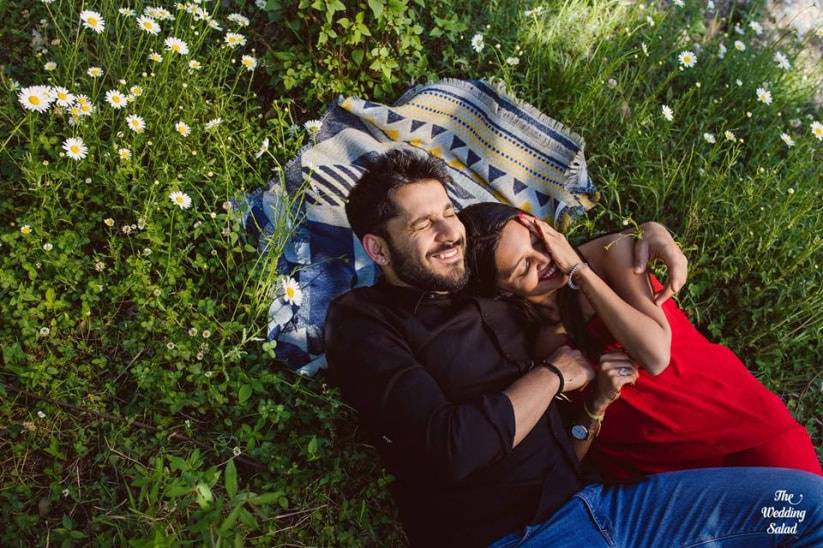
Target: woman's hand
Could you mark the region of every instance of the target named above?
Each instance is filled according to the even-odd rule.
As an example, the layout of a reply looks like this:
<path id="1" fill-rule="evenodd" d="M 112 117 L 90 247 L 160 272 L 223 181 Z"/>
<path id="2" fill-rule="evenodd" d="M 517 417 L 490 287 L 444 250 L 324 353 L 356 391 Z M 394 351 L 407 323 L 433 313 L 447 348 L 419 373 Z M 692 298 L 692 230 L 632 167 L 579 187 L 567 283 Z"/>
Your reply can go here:
<path id="1" fill-rule="evenodd" d="M 680 248 L 674 240 L 668 230 L 661 224 L 654 222 L 646 222 L 641 225 L 643 236 L 636 241 L 634 250 L 635 260 L 635 273 L 644 273 L 649 260 L 660 259 L 665 263 L 669 271 L 668 279 L 663 290 L 655 296 L 655 304 L 659 306 L 683 287 L 687 279 L 688 271 L 688 261 Z"/>
<path id="2" fill-rule="evenodd" d="M 610 404 L 619 398 L 622 388 L 628 384 L 635 384 L 638 377 L 638 370 L 631 361 L 627 354 L 619 352 L 603 354 L 600 359 L 601 368 L 596 375 L 590 401 L 591 411 L 598 415 L 602 415 Z"/>
<path id="3" fill-rule="evenodd" d="M 546 223 L 532 216 L 521 214 L 517 218 L 522 224 L 538 237 L 546 249 L 554 263 L 560 271 L 567 275 L 575 265 L 582 261 L 576 252 L 568 242 L 564 235 L 555 230 Z"/>

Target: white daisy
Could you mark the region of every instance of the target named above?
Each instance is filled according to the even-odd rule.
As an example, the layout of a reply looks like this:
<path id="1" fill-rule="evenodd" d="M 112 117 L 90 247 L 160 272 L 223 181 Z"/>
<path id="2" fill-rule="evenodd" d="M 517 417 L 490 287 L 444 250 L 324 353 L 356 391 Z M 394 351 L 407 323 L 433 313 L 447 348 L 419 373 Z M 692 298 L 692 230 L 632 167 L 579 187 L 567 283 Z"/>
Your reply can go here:
<path id="1" fill-rule="evenodd" d="M 663 116 L 666 120 L 671 122 L 673 119 L 673 110 L 667 105 L 663 105 L 662 108 L 662 112 Z"/>
<path id="2" fill-rule="evenodd" d="M 312 136 L 318 133 L 321 127 L 322 123 L 320 120 L 310 120 L 304 123 L 305 128 Z"/>
<path id="3" fill-rule="evenodd" d="M 703 135 L 704 140 L 709 143 L 712 144 L 716 143 L 716 138 L 714 134 L 706 132 Z"/>
<path id="4" fill-rule="evenodd" d="M 188 47 L 185 41 L 175 37 L 169 37 L 164 40 L 164 44 L 167 50 L 176 53 L 180 55 L 185 55 L 189 53 Z"/>
<path id="5" fill-rule="evenodd" d="M 57 66 L 57 62 L 49 61 L 44 64 L 44 70 L 48 71 L 52 71 L 56 70 Z"/>
<path id="6" fill-rule="evenodd" d="M 98 78 L 102 76 L 103 74 L 103 69 L 100 69 L 102 68 L 95 66 L 93 66 L 88 68 L 86 72 L 88 76 L 92 77 L 93 78 Z"/>
<path id="7" fill-rule="evenodd" d="M 757 100 L 767 105 L 771 104 L 773 99 L 771 93 L 764 88 L 760 87 L 756 89 Z"/>
<path id="8" fill-rule="evenodd" d="M 110 90 L 106 92 L 105 97 L 106 102 L 108 102 L 111 107 L 116 109 L 120 109 L 124 108 L 127 104 L 127 99 L 125 95 L 118 90 Z"/>
<path id="9" fill-rule="evenodd" d="M 122 7 L 118 9 L 118 13 L 123 16 L 127 17 L 131 17 L 135 16 L 135 12 L 133 9 L 129 8 L 122 8 Z"/>
<path id="10" fill-rule="evenodd" d="M 258 159 L 268 150 L 270 143 L 269 139 L 270 138 L 266 137 L 261 144 L 260 148 L 259 149 L 255 154 L 255 158 Z"/>
<path id="11" fill-rule="evenodd" d="M 126 148 L 119 148 L 118 151 L 119 158 L 123 161 L 127 161 L 130 160 L 132 155 L 130 149 Z"/>
<path id="12" fill-rule="evenodd" d="M 47 242 L 43 244 L 43 247 L 44 251 L 51 251 L 53 248 L 53 244 L 49 242 Z"/>
<path id="13" fill-rule="evenodd" d="M 226 19 L 236 24 L 241 27 L 247 27 L 250 23 L 248 18 L 238 13 L 231 13 Z"/>
<path id="14" fill-rule="evenodd" d="M 97 12 L 89 10 L 85 10 L 80 13 L 80 18 L 84 26 L 98 33 L 103 32 L 105 24 L 104 20 L 101 15 Z"/>
<path id="15" fill-rule="evenodd" d="M 222 31 L 223 29 L 216 20 L 212 19 L 208 21 L 208 26 L 213 29 L 218 31 Z"/>
<path id="16" fill-rule="evenodd" d="M 744 30 L 739 24 L 735 24 L 734 26 L 734 30 L 737 34 L 742 35 L 746 32 Z"/>
<path id="17" fill-rule="evenodd" d="M 146 7 L 144 10 L 144 14 L 155 19 L 160 20 L 173 20 L 174 18 L 170 11 L 164 8 L 160 7 Z"/>
<path id="18" fill-rule="evenodd" d="M 775 52 L 774 56 L 774 60 L 777 65 L 781 68 L 785 70 L 791 70 L 791 64 L 788 59 L 783 53 L 779 52 Z"/>
<path id="19" fill-rule="evenodd" d="M 153 18 L 143 15 L 142 15 L 137 18 L 137 24 L 138 28 L 150 34 L 155 35 L 159 34 L 161 29 L 158 23 Z"/>
<path id="20" fill-rule="evenodd" d="M 299 306 L 302 304 L 302 291 L 298 283 L 294 278 L 289 277 L 283 280 L 283 289 L 284 293 L 283 297 L 286 302 L 292 304 Z"/>
<path id="21" fill-rule="evenodd" d="M 131 95 L 135 97 L 140 97 L 143 93 L 143 89 L 142 87 L 138 85 L 133 85 L 135 86 L 131 86 L 129 90 Z"/>
<path id="22" fill-rule="evenodd" d="M 133 131 L 137 133 L 141 133 L 145 130 L 146 126 L 144 119 L 138 115 L 132 114 L 127 117 L 126 120 L 129 128 Z"/>
<path id="23" fill-rule="evenodd" d="M 74 104 L 75 100 L 75 95 L 71 93 L 64 87 L 52 87 L 52 94 L 57 105 L 63 107 L 70 107 Z"/>
<path id="24" fill-rule="evenodd" d="M 679 61 L 681 65 L 687 68 L 691 68 L 696 64 L 697 60 L 697 56 L 691 51 L 686 50 L 680 53 L 678 57 Z"/>
<path id="25" fill-rule="evenodd" d="M 726 130 L 724 134 L 725 139 L 734 142 L 737 140 L 736 136 L 732 131 Z"/>
<path id="26" fill-rule="evenodd" d="M 511 66 L 515 66 L 519 64 L 520 60 L 519 57 L 513 56 L 511 56 L 506 58 L 506 63 Z"/>
<path id="27" fill-rule="evenodd" d="M 24 88 L 18 93 L 18 100 L 23 107 L 28 110 L 42 113 L 47 111 L 54 99 L 51 89 L 47 86 L 38 85 Z"/>
<path id="28" fill-rule="evenodd" d="M 192 202 L 190 197 L 186 194 L 182 192 L 178 191 L 174 191 L 169 194 L 169 197 L 173 204 L 176 205 L 182 209 L 187 209 L 191 206 Z"/>
<path id="29" fill-rule="evenodd" d="M 780 137 L 783 142 L 789 147 L 791 147 L 795 145 L 794 141 L 790 135 L 784 132 L 785 133 L 781 133 Z"/>
<path id="30" fill-rule="evenodd" d="M 194 59 L 193 59 L 189 61 L 188 65 L 190 69 L 195 70 L 199 70 L 202 68 L 202 64 L 198 61 Z"/>
<path id="31" fill-rule="evenodd" d="M 190 134 L 191 130 L 189 125 L 182 121 L 175 122 L 175 129 L 181 136 L 186 137 Z"/>
<path id="32" fill-rule="evenodd" d="M 222 123 L 222 118 L 217 117 L 219 118 L 210 119 L 204 126 L 205 131 L 206 130 L 210 130 L 216 127 Z"/>
<path id="33" fill-rule="evenodd" d="M 719 46 L 718 57 L 721 59 L 723 59 L 728 51 L 726 46 L 722 42 Z"/>
<path id="34" fill-rule="evenodd" d="M 243 55 L 241 59 L 241 64 L 249 71 L 254 71 L 257 66 L 257 59 L 250 55 Z"/>
<path id="35" fill-rule="evenodd" d="M 32 229 L 31 229 L 30 225 L 24 225 L 20 227 L 20 231 L 22 235 L 27 236 L 31 233 Z"/>
<path id="36" fill-rule="evenodd" d="M 68 138 L 63 142 L 62 147 L 68 157 L 74 160 L 83 160 L 87 155 L 88 150 L 82 139 L 78 137 L 79 138 L 71 137 L 73 138 Z"/>
<path id="37" fill-rule="evenodd" d="M 823 125 L 818 121 L 813 121 L 810 126 L 813 135 L 819 140 L 823 140 Z"/>
<path id="38" fill-rule="evenodd" d="M 484 40 L 484 34 L 478 33 L 472 37 L 471 42 L 471 46 L 473 50 L 477 53 L 479 53 L 483 50 L 485 45 Z"/>
<path id="39" fill-rule="evenodd" d="M 739 51 L 744 51 L 746 50 L 746 46 L 742 41 L 738 40 L 737 39 L 734 43 L 734 47 Z"/>
<path id="40" fill-rule="evenodd" d="M 224 37 L 225 42 L 227 46 L 231 47 L 242 46 L 246 44 L 246 38 L 242 35 L 238 33 L 228 32 Z"/>
<path id="41" fill-rule="evenodd" d="M 754 31 L 756 35 L 761 35 L 763 31 L 763 28 L 761 24 L 755 21 L 753 21 L 749 23 L 749 27 Z"/>

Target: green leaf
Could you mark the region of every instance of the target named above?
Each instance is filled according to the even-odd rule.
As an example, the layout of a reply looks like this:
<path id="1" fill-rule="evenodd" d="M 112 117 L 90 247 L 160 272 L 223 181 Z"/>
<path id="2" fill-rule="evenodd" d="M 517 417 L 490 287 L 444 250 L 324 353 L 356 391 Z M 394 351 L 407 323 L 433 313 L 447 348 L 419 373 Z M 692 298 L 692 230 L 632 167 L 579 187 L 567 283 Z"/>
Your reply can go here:
<path id="1" fill-rule="evenodd" d="M 379 21 L 382 17 L 384 9 L 384 4 L 383 0 L 368 0 L 368 4 L 370 8 L 374 14 L 375 18 Z"/>
<path id="2" fill-rule="evenodd" d="M 252 390 L 251 385 L 245 384 L 240 387 L 238 395 L 238 399 L 240 403 L 244 403 L 251 396 Z"/>
<path id="3" fill-rule="evenodd" d="M 213 499 L 213 495 L 210 487 L 205 483 L 201 482 L 196 485 L 195 489 L 197 496 L 197 501 L 201 508 L 205 509 L 209 507 Z"/>
<path id="4" fill-rule="evenodd" d="M 277 502 L 283 496 L 282 492 L 278 491 L 276 492 L 266 493 L 259 495 L 254 496 L 249 498 L 249 502 L 253 504 L 271 504 Z"/>
<path id="5" fill-rule="evenodd" d="M 226 464 L 224 480 L 225 487 L 229 497 L 233 498 L 236 496 L 238 487 L 237 478 L 237 471 L 234 462 L 234 458 Z"/>
<path id="6" fill-rule="evenodd" d="M 355 49 L 351 52 L 352 58 L 357 65 L 359 65 L 362 63 L 364 56 L 364 50 L 360 48 L 356 49 Z"/>
<path id="7" fill-rule="evenodd" d="M 236 522 L 244 504 L 243 501 L 235 506 L 219 527 L 220 534 L 224 534 L 231 530 Z"/>

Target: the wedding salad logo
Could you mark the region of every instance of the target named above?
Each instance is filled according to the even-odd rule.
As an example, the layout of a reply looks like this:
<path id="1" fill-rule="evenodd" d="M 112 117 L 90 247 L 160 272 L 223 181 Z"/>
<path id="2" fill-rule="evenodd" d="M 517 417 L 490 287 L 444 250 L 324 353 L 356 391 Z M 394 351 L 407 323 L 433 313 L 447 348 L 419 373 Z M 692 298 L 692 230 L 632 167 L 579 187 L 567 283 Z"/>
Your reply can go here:
<path id="1" fill-rule="evenodd" d="M 761 507 L 761 514 L 764 519 L 770 520 L 766 530 L 768 534 L 797 534 L 798 525 L 804 521 L 806 514 L 806 510 L 799 507 L 803 500 L 803 495 L 789 492 L 785 490 L 776 490 L 773 501 L 778 504 Z"/>

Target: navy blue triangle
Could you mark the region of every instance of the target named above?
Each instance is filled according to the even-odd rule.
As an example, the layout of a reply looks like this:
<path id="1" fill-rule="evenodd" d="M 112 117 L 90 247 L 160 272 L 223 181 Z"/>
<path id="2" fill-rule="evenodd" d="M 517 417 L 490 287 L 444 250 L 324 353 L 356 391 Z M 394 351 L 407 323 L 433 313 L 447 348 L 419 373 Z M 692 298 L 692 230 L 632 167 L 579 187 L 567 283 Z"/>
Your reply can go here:
<path id="1" fill-rule="evenodd" d="M 453 139 L 450 149 L 451 150 L 462 147 L 467 146 L 465 142 L 464 142 L 456 136 L 454 136 Z"/>
<path id="2" fill-rule="evenodd" d="M 438 135 L 448 130 L 446 130 L 446 129 L 437 125 L 433 125 L 432 128 L 431 135 L 431 139 L 433 139 Z"/>
<path id="3" fill-rule="evenodd" d="M 496 179 L 501 177 L 505 175 L 505 172 L 493 166 L 494 165 L 489 165 L 488 182 L 491 183 Z"/>
<path id="4" fill-rule="evenodd" d="M 369 109 L 374 108 L 383 107 L 383 105 L 375 103 L 368 101 L 364 101 L 363 109 Z"/>
<path id="5" fill-rule="evenodd" d="M 405 119 L 405 118 L 401 116 L 390 110 L 388 111 L 387 122 L 388 124 L 392 124 Z"/>
<path id="6" fill-rule="evenodd" d="M 535 191 L 538 201 L 541 206 L 544 206 L 551 198 L 551 197 L 545 194 Z"/>
<path id="7" fill-rule="evenodd" d="M 481 160 L 481 159 L 475 152 L 470 149 L 468 150 L 467 159 L 467 166 L 470 166 L 477 162 Z"/>
<path id="8" fill-rule="evenodd" d="M 412 134 L 414 132 L 418 129 L 426 124 L 427 123 L 417 120 L 412 120 L 411 126 L 411 130 Z"/>
<path id="9" fill-rule="evenodd" d="M 516 194 L 527 188 L 527 186 L 523 183 L 516 179 L 514 179 L 513 188 L 514 194 Z"/>

